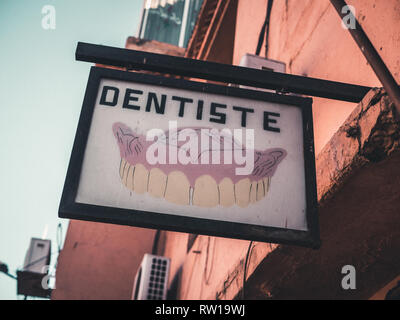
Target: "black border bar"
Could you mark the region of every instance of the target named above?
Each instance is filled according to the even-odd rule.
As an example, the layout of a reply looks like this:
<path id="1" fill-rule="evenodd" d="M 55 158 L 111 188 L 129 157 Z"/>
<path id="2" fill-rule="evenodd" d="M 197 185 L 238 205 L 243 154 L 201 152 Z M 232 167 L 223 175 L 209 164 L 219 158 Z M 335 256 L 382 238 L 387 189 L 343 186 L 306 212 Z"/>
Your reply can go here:
<path id="1" fill-rule="evenodd" d="M 75 55 L 76 60 L 126 68 L 151 71 L 176 75 L 230 83 L 275 90 L 285 93 L 293 93 L 358 103 L 372 87 L 363 86 L 288 74 L 254 69 L 218 63 L 139 51 L 101 45 L 78 42 Z"/>

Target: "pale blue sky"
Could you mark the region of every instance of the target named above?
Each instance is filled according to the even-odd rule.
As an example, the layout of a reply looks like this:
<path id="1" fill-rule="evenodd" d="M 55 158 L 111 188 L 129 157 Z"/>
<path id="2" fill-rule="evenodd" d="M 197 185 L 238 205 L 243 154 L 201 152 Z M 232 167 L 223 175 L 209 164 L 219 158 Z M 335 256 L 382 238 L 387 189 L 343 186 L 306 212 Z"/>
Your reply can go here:
<path id="1" fill-rule="evenodd" d="M 57 252 L 56 235 L 58 222 L 62 222 L 64 236 L 68 225 L 67 221 L 58 218 L 57 212 L 90 66 L 90 64 L 74 60 L 75 49 L 78 41 L 124 47 L 126 38 L 131 35 L 135 36 L 139 25 L 143 1 L 139 0 L 0 0 L 0 96 L 0 143 L 1 147 L 0 168 L 0 260 L 8 264 L 10 271 L 14 274 L 17 268 L 21 268 L 31 237 L 41 237 L 48 223 L 48 236 L 52 241 L 52 251 Z M 44 30 L 41 25 L 42 17 L 41 9 L 45 5 L 53 5 L 56 10 L 56 30 Z M 0 299 L 16 299 L 16 282 L 0 273 Z M 52 257 L 52 264 L 57 259 L 55 253 Z"/>

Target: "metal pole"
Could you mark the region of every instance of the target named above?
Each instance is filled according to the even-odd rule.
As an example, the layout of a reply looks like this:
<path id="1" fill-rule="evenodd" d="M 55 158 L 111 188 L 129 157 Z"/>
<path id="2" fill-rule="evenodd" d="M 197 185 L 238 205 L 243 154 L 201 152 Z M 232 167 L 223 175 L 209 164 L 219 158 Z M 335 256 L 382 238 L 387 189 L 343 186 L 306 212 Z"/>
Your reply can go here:
<path id="1" fill-rule="evenodd" d="M 349 14 L 353 16 L 355 22 L 355 28 L 348 28 L 350 33 L 374 71 L 376 75 L 382 84 L 388 95 L 393 102 L 399 114 L 400 114 L 400 88 L 392 75 L 378 53 L 359 23 L 352 13 L 342 9 L 348 4 L 343 0 L 329 0 L 334 7 L 341 18 L 342 19 Z"/>
<path id="2" fill-rule="evenodd" d="M 184 7 L 182 19 L 181 24 L 181 29 L 180 33 L 178 46 L 180 47 L 184 47 L 185 43 L 184 43 L 186 32 L 187 25 L 189 17 L 188 18 L 189 9 L 191 0 L 185 0 L 184 3 Z"/>

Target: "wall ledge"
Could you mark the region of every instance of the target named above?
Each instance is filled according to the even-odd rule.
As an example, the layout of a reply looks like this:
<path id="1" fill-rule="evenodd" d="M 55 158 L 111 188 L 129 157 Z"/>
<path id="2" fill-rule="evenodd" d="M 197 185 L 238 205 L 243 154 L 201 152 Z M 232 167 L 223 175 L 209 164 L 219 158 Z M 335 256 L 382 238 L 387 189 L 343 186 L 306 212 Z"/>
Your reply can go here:
<path id="1" fill-rule="evenodd" d="M 374 88 L 369 92 L 353 111 L 347 119 L 321 151 L 316 158 L 318 199 L 320 206 L 323 206 L 348 179 L 360 168 L 371 162 L 378 162 L 391 155 L 394 151 L 399 150 L 400 140 L 400 121 L 395 109 L 384 90 L 379 88 Z"/>

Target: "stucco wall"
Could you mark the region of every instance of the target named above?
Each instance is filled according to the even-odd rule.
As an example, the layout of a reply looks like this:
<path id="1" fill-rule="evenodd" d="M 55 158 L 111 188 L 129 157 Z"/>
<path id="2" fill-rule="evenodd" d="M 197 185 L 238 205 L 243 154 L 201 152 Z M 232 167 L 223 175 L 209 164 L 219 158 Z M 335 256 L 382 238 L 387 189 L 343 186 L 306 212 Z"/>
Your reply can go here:
<path id="1" fill-rule="evenodd" d="M 180 233 L 174 233 L 168 232 L 166 249 L 164 254 L 172 259 L 172 266 L 170 280 L 170 286 L 174 281 L 178 281 L 178 286 L 177 295 L 173 298 L 180 299 L 214 299 L 221 298 L 222 294 L 226 298 L 233 298 L 237 291 L 230 296 L 220 292 L 230 272 L 238 265 L 244 265 L 244 261 L 249 243 L 248 241 L 228 239 L 216 237 L 202 236 L 198 236 L 191 250 L 187 254 L 187 235 Z M 235 281 L 239 281 L 234 288 L 240 287 L 239 278 L 235 278 Z M 257 260 L 255 254 L 252 259 Z"/>
<path id="2" fill-rule="evenodd" d="M 289 73 L 374 87 L 381 86 L 377 78 L 347 30 L 343 29 L 338 15 L 328 0 L 275 0 L 271 14 L 268 58 L 285 62 Z M 249 247 L 250 241 L 235 240 L 203 236 L 197 238 L 190 252 L 186 253 L 187 238 L 182 234 L 168 233 L 165 254 L 176 261 L 171 278 L 179 279 L 177 299 L 231 299 L 239 294 L 243 284 L 244 264 Z M 391 71 L 399 81 L 400 71 L 399 49 L 400 43 L 400 0 L 376 1 L 355 0 L 347 2 L 356 8 L 357 17 Z M 265 18 L 267 0 L 239 0 L 238 4 L 233 51 L 233 64 L 237 64 L 245 53 L 255 53 L 260 30 Z M 352 112 L 358 104 L 315 98 L 313 108 L 316 154 L 320 152 L 324 146 Z M 251 249 L 251 258 L 248 265 L 247 278 L 276 246 L 265 243 L 254 243 Z M 264 46 L 260 55 L 265 56 Z M 217 61 L 219 57 L 208 57 Z"/>
<path id="3" fill-rule="evenodd" d="M 69 225 L 64 247 L 59 257 L 56 276 L 56 289 L 52 295 L 52 299 L 84 299 L 116 299 L 127 300 L 131 299 L 134 278 L 144 254 L 151 252 L 155 230 L 107 224 L 72 220 Z"/>
<path id="4" fill-rule="evenodd" d="M 380 86 L 379 82 L 347 30 L 342 29 L 338 15 L 327 0 L 275 0 L 271 14 L 268 58 L 286 62 L 288 73 L 371 86 Z M 54 299 L 72 298 L 77 299 L 100 298 L 126 299 L 130 298 L 134 275 L 143 253 L 151 251 L 154 232 L 136 228 L 72 221 L 68 231 L 65 247 L 60 257 L 57 278 L 57 288 L 53 295 Z M 170 285 L 176 286 L 176 299 L 232 299 L 239 294 L 243 284 L 244 266 L 249 247 L 251 252 L 247 273 L 247 279 L 276 245 L 255 242 L 250 248 L 250 241 L 235 240 L 204 236 L 198 236 L 191 249 L 187 252 L 188 235 L 183 233 L 166 232 L 163 254 L 171 258 Z M 359 21 L 382 57 L 398 81 L 400 77 L 400 0 L 348 0 L 349 4 L 355 6 Z M 237 10 L 234 43 L 225 43 L 216 50 L 211 50 L 207 60 L 229 63 L 233 53 L 233 64 L 238 64 L 244 53 L 255 53 L 259 33 L 265 18 L 267 0 L 239 0 Z M 357 105 L 355 104 L 316 98 L 313 106 L 316 153 L 320 151 Z M 229 25 L 222 23 L 219 30 L 227 30 L 233 22 L 227 20 Z M 127 48 L 136 44 L 128 41 Z M 264 47 L 260 55 L 265 55 Z M 216 38 L 223 36 L 222 31 Z"/>
<path id="5" fill-rule="evenodd" d="M 288 73 L 343 82 L 358 84 L 372 87 L 381 85 L 371 68 L 347 30 L 343 29 L 338 14 L 328 0 L 275 0 L 272 9 L 270 23 L 269 46 L 268 58 L 285 62 Z M 400 0 L 394 0 L 383 1 L 377 0 L 352 0 L 347 3 L 354 6 L 360 23 L 389 68 L 396 78 L 400 81 L 400 58 L 398 54 L 400 50 Z M 234 54 L 234 64 L 238 64 L 242 56 L 247 52 L 255 53 L 259 32 L 264 21 L 266 12 L 267 0 L 239 0 L 238 8 Z M 318 98 L 314 98 L 313 109 L 316 153 L 318 153 L 355 107 L 355 104 Z M 265 56 L 264 45 L 260 55 Z"/>

